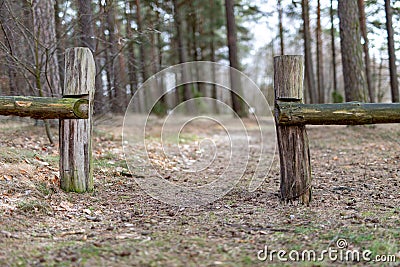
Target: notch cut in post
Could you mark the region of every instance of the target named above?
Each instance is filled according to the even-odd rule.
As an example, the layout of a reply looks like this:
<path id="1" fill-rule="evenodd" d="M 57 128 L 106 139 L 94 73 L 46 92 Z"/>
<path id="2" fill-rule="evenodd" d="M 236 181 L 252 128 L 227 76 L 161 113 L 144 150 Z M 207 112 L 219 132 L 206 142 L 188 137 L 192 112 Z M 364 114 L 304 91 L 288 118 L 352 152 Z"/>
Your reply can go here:
<path id="1" fill-rule="evenodd" d="M 65 77 L 63 95 L 69 97 L 74 96 L 81 97 L 85 95 L 89 102 L 88 109 L 88 119 L 84 120 L 68 119 L 60 120 L 60 174 L 61 188 L 66 191 L 85 192 L 93 190 L 93 176 L 92 153 L 92 125 L 93 103 L 95 88 L 95 63 L 90 49 L 78 47 L 66 50 L 65 67 Z"/>
<path id="2" fill-rule="evenodd" d="M 294 55 L 292 56 L 278 56 L 274 58 L 274 80 L 275 102 L 275 117 L 280 163 L 280 195 L 282 200 L 286 202 L 299 201 L 304 204 L 308 205 L 311 200 L 312 191 L 311 184 L 311 173 L 310 156 L 308 138 L 305 125 L 284 126 L 278 124 L 278 108 L 279 103 L 284 102 L 303 103 L 303 56 Z"/>

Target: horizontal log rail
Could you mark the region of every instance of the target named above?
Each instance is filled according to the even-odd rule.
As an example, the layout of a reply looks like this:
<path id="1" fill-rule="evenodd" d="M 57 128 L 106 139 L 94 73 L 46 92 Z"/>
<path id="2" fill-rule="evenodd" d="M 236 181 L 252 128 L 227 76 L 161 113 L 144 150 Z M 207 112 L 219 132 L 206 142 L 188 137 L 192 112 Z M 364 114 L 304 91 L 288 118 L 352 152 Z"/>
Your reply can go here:
<path id="1" fill-rule="evenodd" d="M 357 125 L 368 124 L 391 123 L 400 123 L 400 103 L 367 103 L 355 102 L 328 104 L 304 104 L 296 102 L 286 102 L 278 101 L 275 107 L 275 116 L 277 124 L 289 126 L 290 125 L 304 125 L 308 124 L 313 125 Z"/>
<path id="2" fill-rule="evenodd" d="M 11 115 L 23 117 L 29 117 L 37 119 L 87 119 L 89 110 L 89 100 L 81 98 L 63 98 L 41 97 L 19 96 L 0 96 L 0 115 L 10 116 Z"/>

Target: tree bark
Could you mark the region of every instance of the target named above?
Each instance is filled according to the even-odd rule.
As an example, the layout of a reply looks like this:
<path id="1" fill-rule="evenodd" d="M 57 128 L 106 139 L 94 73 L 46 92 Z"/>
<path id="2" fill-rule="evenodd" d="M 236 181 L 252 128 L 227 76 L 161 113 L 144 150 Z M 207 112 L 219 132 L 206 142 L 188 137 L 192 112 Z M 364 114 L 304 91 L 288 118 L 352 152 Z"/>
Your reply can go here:
<path id="1" fill-rule="evenodd" d="M 282 55 L 284 55 L 284 36 L 283 31 L 284 33 L 283 26 L 283 15 L 282 0 L 278 0 L 277 4 L 278 10 L 279 29 L 280 47 L 281 56 Z"/>
<path id="2" fill-rule="evenodd" d="M 305 65 L 305 74 L 311 103 L 317 103 L 317 92 L 315 84 L 315 80 L 313 64 L 312 60 L 311 47 L 311 36 L 310 32 L 309 11 L 309 4 L 308 0 L 302 0 L 302 8 L 303 30 L 304 43 Z"/>
<path id="3" fill-rule="evenodd" d="M 187 62 L 187 53 L 183 35 L 182 19 L 181 18 L 180 11 L 178 8 L 178 0 L 173 0 L 174 13 L 174 17 L 176 30 L 176 36 L 178 47 L 179 63 L 183 63 Z M 182 86 L 183 88 L 183 101 L 189 100 L 193 98 L 193 94 L 191 89 L 190 84 L 186 83 Z M 194 101 L 190 101 L 186 103 L 187 113 L 193 114 L 195 111 Z M 182 78 L 183 82 L 188 81 L 188 75 L 186 68 L 182 68 Z"/>
<path id="4" fill-rule="evenodd" d="M 216 73 L 215 66 L 213 63 L 211 72 L 212 72 L 211 96 L 214 99 L 213 104 L 213 111 L 215 114 L 219 114 L 218 103 L 218 98 L 216 82 Z M 210 58 L 211 62 L 216 62 L 215 43 L 215 31 L 214 27 L 210 27 L 210 40 L 209 44 L 210 54 Z M 211 12 L 209 17 L 210 19 L 210 24 L 213 25 L 215 24 L 215 14 L 216 14 L 215 10 L 216 6 L 214 0 L 209 0 L 209 3 Z"/>
<path id="5" fill-rule="evenodd" d="M 40 1 L 42 0 L 32 0 L 32 9 L 34 29 L 34 37 L 36 45 L 36 54 L 35 56 L 37 72 L 38 77 L 36 77 L 37 81 L 37 85 L 40 83 L 38 90 L 42 91 L 43 96 L 60 96 L 61 91 L 60 84 L 60 80 L 58 62 L 56 50 L 57 46 L 55 23 L 54 0 Z"/>
<path id="6" fill-rule="evenodd" d="M 330 31 L 331 37 L 331 49 L 332 55 L 333 81 L 333 89 L 334 95 L 337 95 L 338 94 L 337 89 L 337 80 L 336 61 L 336 56 L 335 37 L 334 17 L 333 2 L 333 0 L 331 0 L 330 11 L 330 17 L 331 27 Z"/>
<path id="7" fill-rule="evenodd" d="M 76 5 L 77 3 L 78 11 L 78 22 L 79 36 L 80 46 L 84 47 L 88 47 L 91 51 L 95 50 L 95 38 L 94 34 L 91 1 L 83 0 L 77 0 Z"/>
<path id="8" fill-rule="evenodd" d="M 128 38 L 128 44 L 127 48 L 128 52 L 128 64 L 129 82 L 129 86 L 131 90 L 131 96 L 132 96 L 136 93 L 137 87 L 136 63 L 135 48 L 131 26 L 133 21 L 133 16 L 131 12 L 132 12 L 134 5 L 133 0 L 129 0 L 127 4 L 129 8 L 129 12 L 130 13 L 126 12 L 126 21 L 127 19 L 126 28 L 126 34 Z M 136 111 L 138 111 L 137 108 Z M 133 107 L 136 108 L 138 107 Z"/>
<path id="9" fill-rule="evenodd" d="M 371 75 L 371 66 L 369 52 L 369 42 L 367 28 L 366 24 L 365 9 L 364 0 L 358 0 L 359 13 L 360 23 L 361 34 L 363 38 L 364 42 L 363 47 L 364 54 L 364 58 L 365 74 L 368 91 L 369 97 L 370 102 L 375 102 L 375 89 L 373 86 Z"/>
<path id="10" fill-rule="evenodd" d="M 146 57 L 144 40 L 143 33 L 144 35 L 143 29 L 142 16 L 141 11 L 140 0 L 135 0 L 136 6 L 136 18 L 137 30 L 139 35 L 140 47 L 139 45 L 140 61 L 140 65 L 142 80 L 142 84 L 149 77 L 147 65 L 147 61 Z"/>
<path id="11" fill-rule="evenodd" d="M 317 82 L 318 88 L 318 102 L 320 103 L 324 103 L 325 101 L 325 96 L 324 79 L 324 75 L 323 54 L 322 34 L 321 19 L 321 9 L 320 0 L 318 0 L 317 3 L 317 28 L 316 32 L 317 48 L 317 74 L 318 84 Z"/>
<path id="12" fill-rule="evenodd" d="M 125 89 L 123 85 L 121 77 L 123 69 L 120 69 L 120 54 L 118 40 L 118 29 L 115 23 L 115 2 L 112 0 L 106 0 L 107 10 L 107 26 L 109 33 L 108 40 L 110 56 L 109 61 L 111 73 L 110 73 L 112 84 L 113 98 L 111 103 L 112 105 L 112 110 L 117 113 L 122 113 L 125 111 L 124 107 L 125 107 L 124 103 L 126 98 Z"/>
<path id="13" fill-rule="evenodd" d="M 361 39 L 360 29 L 359 14 L 357 0 L 339 0 L 338 9 L 340 24 L 341 48 L 345 93 L 346 102 L 355 101 L 365 102 L 365 83 L 363 67 Z"/>
<path id="14" fill-rule="evenodd" d="M 61 94 L 59 68 L 57 54 L 57 44 L 55 19 L 54 0 L 43 1 L 37 0 L 32 0 L 31 3 L 32 7 L 34 44 L 35 50 L 35 74 L 36 86 L 39 96 L 60 96 Z M 54 144 L 48 121 L 44 121 L 46 133 L 50 143 Z"/>
<path id="15" fill-rule="evenodd" d="M 57 55 L 60 80 L 60 87 L 63 88 L 64 76 L 64 67 L 65 63 L 64 60 L 64 56 L 63 54 L 65 50 L 65 38 L 63 38 L 63 36 L 65 32 L 64 26 L 62 23 L 62 21 L 59 16 L 60 10 L 59 2 L 58 1 L 54 1 L 55 23 L 56 36 L 57 44 L 58 55 Z"/>
<path id="16" fill-rule="evenodd" d="M 94 27 L 92 6 L 91 5 L 91 1 L 83 0 L 75 0 L 78 8 L 78 18 L 79 40 L 80 46 L 84 47 L 88 47 L 94 54 L 95 61 L 97 66 L 100 66 L 100 61 L 96 54 L 96 45 Z M 104 99 L 103 92 L 103 83 L 100 71 L 96 76 L 96 81 L 95 79 L 97 89 L 95 93 L 94 105 L 94 109 L 98 114 L 103 112 Z"/>
<path id="17" fill-rule="evenodd" d="M 128 63 L 129 83 L 130 87 L 131 95 L 132 96 L 136 93 L 138 84 L 137 81 L 137 72 L 136 63 L 135 48 L 131 26 L 133 21 L 133 17 L 132 13 L 134 5 L 133 1 L 135 0 L 130 0 L 127 4 L 129 8 L 129 12 L 130 13 L 126 12 L 126 16 L 127 22 L 126 30 L 128 41 L 127 49 L 128 53 Z M 138 111 L 137 107 L 135 107 L 137 112 Z"/>
<path id="18" fill-rule="evenodd" d="M 237 43 L 236 26 L 234 10 L 234 0 L 225 0 L 225 6 L 227 26 L 227 34 L 229 54 L 230 67 L 235 69 L 240 70 L 237 47 Z M 245 108 L 245 103 L 241 100 L 239 96 L 243 96 L 241 93 L 241 87 L 240 80 L 238 76 L 235 72 L 231 70 L 230 74 L 231 92 L 232 108 L 236 114 L 240 117 L 247 117 L 247 112 Z"/>
<path id="19" fill-rule="evenodd" d="M 396 57 L 394 43 L 394 33 L 392 21 L 392 12 L 393 14 L 392 8 L 390 2 L 390 0 L 385 0 L 386 23 L 387 32 L 388 48 L 389 60 L 390 80 L 392 100 L 392 102 L 399 102 L 399 91 L 397 70 L 396 63 Z"/>

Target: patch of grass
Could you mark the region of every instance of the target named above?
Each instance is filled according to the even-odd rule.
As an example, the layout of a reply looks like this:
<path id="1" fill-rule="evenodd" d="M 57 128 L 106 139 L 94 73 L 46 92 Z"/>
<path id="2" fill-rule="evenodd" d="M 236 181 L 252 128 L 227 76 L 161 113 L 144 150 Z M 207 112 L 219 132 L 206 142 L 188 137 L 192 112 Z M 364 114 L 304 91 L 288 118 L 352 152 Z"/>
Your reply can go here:
<path id="1" fill-rule="evenodd" d="M 58 168 L 59 164 L 59 157 L 58 155 L 46 154 L 44 155 L 36 155 L 38 156 L 44 161 L 49 163 L 52 166 L 57 166 Z"/>
<path id="2" fill-rule="evenodd" d="M 393 254 L 397 252 L 399 248 L 398 247 L 395 242 L 397 241 L 393 240 L 383 239 L 381 240 L 376 240 L 371 243 L 367 248 L 368 249 L 372 252 L 372 256 L 374 257 L 377 255 L 384 255 Z"/>
<path id="3" fill-rule="evenodd" d="M 82 255 L 87 257 L 87 256 L 91 257 L 96 256 L 100 256 L 102 249 L 97 247 L 93 245 L 88 245 L 81 247 L 79 250 Z"/>
<path id="4" fill-rule="evenodd" d="M 39 157 L 42 161 L 47 162 L 52 166 L 58 166 L 59 162 L 59 157 L 58 155 L 46 154 L 41 154 L 34 150 L 22 148 L 8 147 L 0 147 L 0 154 L 1 162 L 6 163 L 16 163 L 21 162 L 25 160 L 29 161 L 29 162 L 36 157 Z"/>
<path id="5" fill-rule="evenodd" d="M 49 195 L 53 193 L 53 190 L 50 188 L 48 186 L 45 182 L 41 182 L 36 185 L 36 189 L 41 193 L 46 196 Z"/>
<path id="6" fill-rule="evenodd" d="M 0 153 L 1 161 L 4 163 L 16 163 L 21 161 L 25 158 L 32 158 L 34 154 L 34 152 L 29 150 L 20 148 L 17 150 L 16 148 L 10 147 L 0 147 Z"/>
<path id="7" fill-rule="evenodd" d="M 24 212 L 33 212 L 50 213 L 52 210 L 48 203 L 36 200 L 28 200 L 26 201 L 21 201 L 17 204 L 17 208 L 18 208 Z"/>
<path id="8" fill-rule="evenodd" d="M 201 138 L 195 134 L 190 134 L 186 133 L 184 134 L 180 134 L 179 137 L 179 141 L 182 143 L 188 143 L 197 141 Z"/>
<path id="9" fill-rule="evenodd" d="M 93 135 L 97 137 L 101 137 L 102 141 L 121 141 L 122 139 L 122 135 L 116 136 L 112 133 L 108 132 L 104 130 L 99 129 L 95 127 L 93 129 Z"/>
<path id="10" fill-rule="evenodd" d="M 243 256 L 242 260 L 241 258 L 241 263 L 245 266 L 252 266 L 257 262 L 254 260 L 255 259 L 249 256 Z"/>
<path id="11" fill-rule="evenodd" d="M 105 155 L 93 161 L 95 167 L 102 168 L 110 168 L 121 167 L 127 169 L 126 161 L 124 160 L 114 160 L 119 157 L 109 152 L 108 151 Z"/>
<path id="12" fill-rule="evenodd" d="M 200 140 L 200 137 L 195 134 L 184 133 L 180 133 L 182 134 L 179 134 L 179 138 L 177 141 L 177 136 L 172 134 L 170 135 L 165 134 L 163 137 L 163 143 L 177 143 L 178 140 L 180 144 L 182 144 L 191 143 Z M 145 139 L 149 141 L 161 142 L 161 138 L 158 136 L 159 137 L 153 136 L 146 136 L 146 138 Z"/>
<path id="13" fill-rule="evenodd" d="M 363 217 L 374 217 L 376 213 L 373 211 L 364 211 L 361 213 Z"/>
<path id="14" fill-rule="evenodd" d="M 307 235 L 316 231 L 316 229 L 312 227 L 308 226 L 297 226 L 294 231 L 298 234 L 302 234 Z"/>
<path id="15" fill-rule="evenodd" d="M 355 244 L 360 245 L 367 242 L 371 241 L 375 239 L 374 234 L 375 233 L 361 233 L 357 231 L 353 231 L 355 232 L 350 232 L 341 236 L 343 236 L 348 240 L 346 241 L 351 242 Z"/>

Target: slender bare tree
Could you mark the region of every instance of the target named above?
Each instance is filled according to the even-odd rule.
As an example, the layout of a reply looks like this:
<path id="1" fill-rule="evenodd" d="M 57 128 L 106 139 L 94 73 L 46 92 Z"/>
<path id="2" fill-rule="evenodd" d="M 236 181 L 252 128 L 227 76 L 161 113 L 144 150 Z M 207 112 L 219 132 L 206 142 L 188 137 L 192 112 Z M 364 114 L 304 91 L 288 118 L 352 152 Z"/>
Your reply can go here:
<path id="1" fill-rule="evenodd" d="M 229 55 L 230 67 L 240 70 L 239 64 L 237 46 L 236 23 L 234 11 L 234 0 L 225 0 L 226 19 L 227 25 L 227 37 L 228 41 Z M 232 109 L 241 117 L 246 117 L 247 113 L 245 109 L 245 103 L 241 100 L 239 96 L 241 91 L 240 80 L 235 73 L 231 71 L 230 76 L 231 87 L 231 91 Z"/>
<path id="2" fill-rule="evenodd" d="M 390 80 L 391 88 L 392 102 L 399 102 L 399 90 L 397 70 L 396 63 L 396 57 L 394 43 L 394 33 L 392 19 L 392 15 L 393 11 L 390 2 L 390 0 L 385 0 L 386 22 L 387 34 L 388 46 L 389 60 Z"/>
<path id="3" fill-rule="evenodd" d="M 310 103 L 317 103 L 317 92 L 315 84 L 315 80 L 313 64 L 312 60 L 311 47 L 311 36 L 310 32 L 309 11 L 309 0 L 302 0 L 302 10 L 303 28 L 304 42 L 305 64 L 305 70 L 306 82 L 310 98 Z"/>

